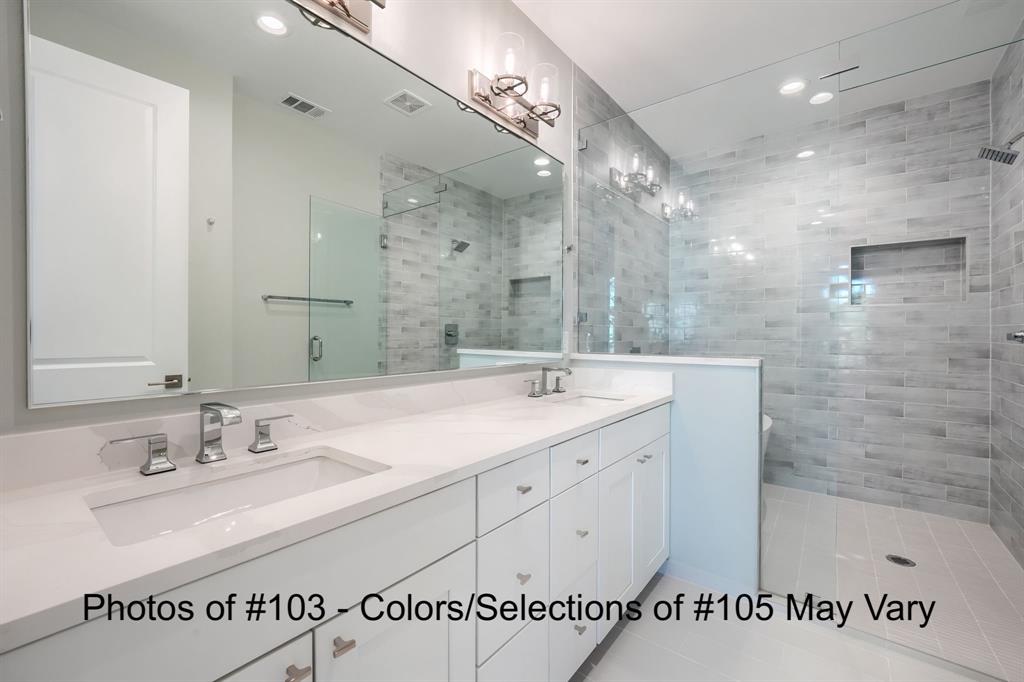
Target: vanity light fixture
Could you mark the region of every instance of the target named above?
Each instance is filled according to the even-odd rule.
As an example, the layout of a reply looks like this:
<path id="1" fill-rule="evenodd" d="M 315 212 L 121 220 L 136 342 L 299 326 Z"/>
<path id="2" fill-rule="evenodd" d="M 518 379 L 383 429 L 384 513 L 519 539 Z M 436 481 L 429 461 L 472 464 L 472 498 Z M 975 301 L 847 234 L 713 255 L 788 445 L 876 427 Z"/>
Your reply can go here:
<path id="1" fill-rule="evenodd" d="M 792 95 L 797 94 L 805 89 L 806 85 L 805 81 L 801 79 L 792 79 L 781 84 L 779 88 L 779 93 L 783 95 Z"/>
<path id="2" fill-rule="evenodd" d="M 667 203 L 662 203 L 662 216 L 669 221 L 681 219 L 687 221 L 693 221 L 699 218 L 692 199 L 687 199 L 684 192 L 679 192 L 677 198 L 677 205 L 674 207 Z M 710 241 L 717 241 L 713 239 Z"/>
<path id="3" fill-rule="evenodd" d="M 654 197 L 662 188 L 653 165 L 646 160 L 646 153 L 642 146 L 636 144 L 628 150 L 626 162 L 627 171 L 624 172 L 612 166 L 609 170 L 609 181 L 614 189 L 636 201 L 642 192 Z"/>
<path id="4" fill-rule="evenodd" d="M 493 114 L 512 125 L 511 129 L 531 139 L 538 139 L 540 122 L 554 128 L 554 121 L 561 115 L 561 106 L 557 103 L 558 83 L 558 68 L 553 64 L 545 62 L 536 64 L 527 78 L 524 56 L 525 49 L 523 39 L 519 34 L 508 32 L 500 34 L 494 45 L 494 75 L 490 78 L 474 68 L 469 70 L 469 86 L 471 99 L 482 105 Z"/>
<path id="5" fill-rule="evenodd" d="M 336 19 L 366 35 L 370 32 L 372 15 L 369 5 L 353 5 L 352 0 L 288 0 L 297 7 L 301 15 L 314 26 L 325 29 L 342 30 Z M 386 4 L 386 0 L 368 0 L 373 4 L 383 9 Z"/>
<path id="6" fill-rule="evenodd" d="M 276 36 L 280 36 L 284 35 L 289 31 L 286 25 L 278 16 L 268 15 L 260 15 L 256 21 L 258 27 L 267 33 Z"/>

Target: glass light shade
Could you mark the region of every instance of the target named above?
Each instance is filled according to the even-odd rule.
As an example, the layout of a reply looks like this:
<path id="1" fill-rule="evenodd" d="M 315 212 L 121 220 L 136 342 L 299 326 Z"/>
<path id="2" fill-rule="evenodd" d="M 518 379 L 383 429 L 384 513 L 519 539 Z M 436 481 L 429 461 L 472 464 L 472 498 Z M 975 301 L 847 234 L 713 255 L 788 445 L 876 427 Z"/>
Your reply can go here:
<path id="1" fill-rule="evenodd" d="M 506 32 L 499 35 L 494 45 L 494 82 L 492 87 L 498 92 L 502 91 L 519 95 L 524 95 L 528 87 L 526 79 L 525 60 L 525 44 L 522 36 L 513 32 Z"/>
<path id="2" fill-rule="evenodd" d="M 559 102 L 559 70 L 554 64 L 543 62 L 537 64 L 533 69 L 529 80 L 532 96 L 537 104 L 554 104 Z"/>
<path id="3" fill-rule="evenodd" d="M 625 172 L 629 174 L 636 174 L 641 176 L 645 174 L 646 168 L 646 154 L 644 148 L 639 145 L 632 145 L 627 151 Z"/>

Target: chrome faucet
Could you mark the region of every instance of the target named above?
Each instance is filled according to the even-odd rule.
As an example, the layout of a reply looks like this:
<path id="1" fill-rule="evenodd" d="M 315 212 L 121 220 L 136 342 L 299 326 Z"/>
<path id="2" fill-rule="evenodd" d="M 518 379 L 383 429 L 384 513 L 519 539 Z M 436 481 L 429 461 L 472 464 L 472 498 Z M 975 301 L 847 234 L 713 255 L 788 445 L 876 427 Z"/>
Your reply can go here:
<path id="1" fill-rule="evenodd" d="M 241 423 L 241 413 L 239 409 L 223 403 L 213 402 L 200 404 L 200 442 L 199 451 L 196 457 L 196 461 L 205 464 L 223 460 L 227 457 L 222 445 L 222 427 Z"/>
<path id="2" fill-rule="evenodd" d="M 165 433 L 156 433 L 117 439 L 108 441 L 109 444 L 115 444 L 128 443 L 143 440 L 147 441 L 147 459 L 140 467 L 139 472 L 145 476 L 176 470 L 176 465 L 168 458 L 168 441 Z"/>
<path id="3" fill-rule="evenodd" d="M 541 370 L 542 374 L 541 383 L 541 391 L 543 395 L 551 395 L 553 392 L 562 393 L 566 390 L 561 386 L 560 377 L 556 377 L 556 383 L 554 389 L 548 388 L 548 375 L 552 372 L 558 372 L 566 376 L 573 374 L 571 368 L 565 367 L 543 367 Z"/>

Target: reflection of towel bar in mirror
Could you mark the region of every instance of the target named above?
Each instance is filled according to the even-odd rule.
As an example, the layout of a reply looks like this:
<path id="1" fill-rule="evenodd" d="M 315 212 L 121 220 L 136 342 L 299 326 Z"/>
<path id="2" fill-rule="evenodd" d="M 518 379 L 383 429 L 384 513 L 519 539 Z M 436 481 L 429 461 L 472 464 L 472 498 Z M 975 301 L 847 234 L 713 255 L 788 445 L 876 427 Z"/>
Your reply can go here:
<path id="1" fill-rule="evenodd" d="M 353 305 L 354 301 L 350 299 L 338 299 L 292 296 L 287 296 L 264 294 L 261 297 L 264 302 L 275 301 L 294 301 L 318 303 L 334 303 L 349 306 Z"/>

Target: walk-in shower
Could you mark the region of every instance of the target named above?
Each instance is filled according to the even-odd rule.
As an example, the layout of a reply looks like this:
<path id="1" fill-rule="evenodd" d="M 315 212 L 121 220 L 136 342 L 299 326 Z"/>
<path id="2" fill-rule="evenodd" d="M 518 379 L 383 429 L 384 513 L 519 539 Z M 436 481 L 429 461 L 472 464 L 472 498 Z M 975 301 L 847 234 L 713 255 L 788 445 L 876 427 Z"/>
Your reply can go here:
<path id="1" fill-rule="evenodd" d="M 855 613 L 848 626 L 1003 679 L 1024 679 L 1024 356 L 1006 334 L 1024 327 L 1017 275 L 1024 169 L 1012 148 L 995 146 L 1024 129 L 1024 7 L 1019 3 L 978 3 L 961 0 L 887 26 L 584 127 L 579 131 L 577 181 L 579 248 L 578 352 L 654 355 L 756 357 L 763 361 L 762 404 L 771 424 L 762 470 L 761 589 L 779 594 L 862 600 L 865 593 L 939 602 L 932 626 L 881 622 Z M 637 166 L 662 187 L 660 193 L 623 192 L 608 171 Z M 587 89 L 580 99 L 599 100 Z"/>

